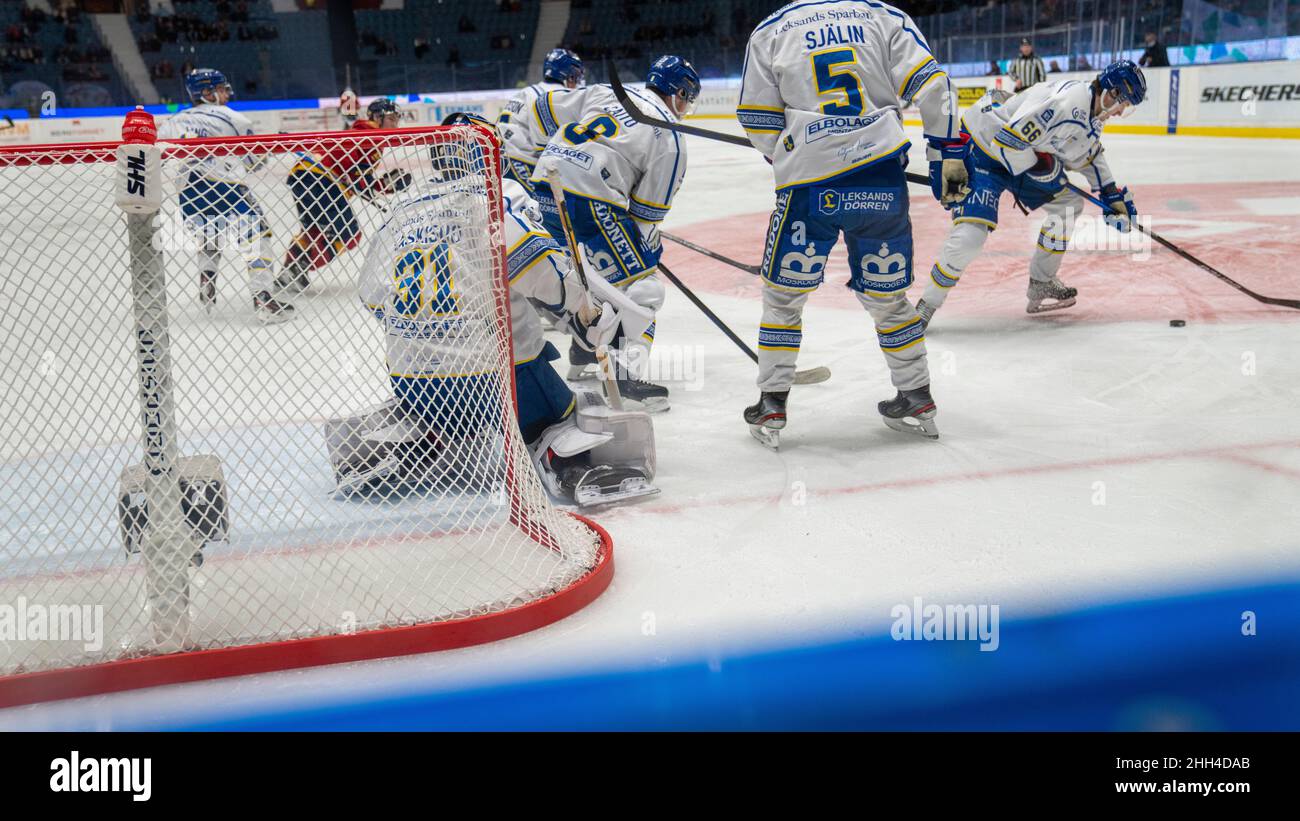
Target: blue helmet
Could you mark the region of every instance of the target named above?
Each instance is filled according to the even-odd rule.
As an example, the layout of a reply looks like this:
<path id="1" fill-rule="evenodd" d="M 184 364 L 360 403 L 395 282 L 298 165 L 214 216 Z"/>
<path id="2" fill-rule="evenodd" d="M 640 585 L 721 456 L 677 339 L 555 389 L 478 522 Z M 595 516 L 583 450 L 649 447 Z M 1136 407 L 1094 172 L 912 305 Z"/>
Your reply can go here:
<path id="1" fill-rule="evenodd" d="M 545 55 L 543 66 L 543 79 L 559 83 L 565 83 L 572 80 L 580 85 L 585 73 L 582 61 L 577 54 L 570 50 L 562 48 L 555 48 Z"/>
<path id="2" fill-rule="evenodd" d="M 1110 64 L 1098 75 L 1097 82 L 1101 89 L 1114 92 L 1121 101 L 1134 106 L 1139 105 L 1146 98 L 1147 86 L 1142 70 L 1130 60 L 1123 59 Z"/>
<path id="3" fill-rule="evenodd" d="M 657 59 L 652 65 L 646 77 L 646 86 L 669 96 L 683 94 L 689 102 L 693 102 L 698 98 L 701 88 L 700 77 L 691 64 L 679 56 L 665 55 Z"/>
<path id="4" fill-rule="evenodd" d="M 185 86 L 192 102 L 196 104 L 203 101 L 203 96 L 206 91 L 214 91 L 218 88 L 224 86 L 230 96 L 233 96 L 233 91 L 226 76 L 219 70 L 207 68 L 198 68 L 191 71 L 185 78 Z"/>

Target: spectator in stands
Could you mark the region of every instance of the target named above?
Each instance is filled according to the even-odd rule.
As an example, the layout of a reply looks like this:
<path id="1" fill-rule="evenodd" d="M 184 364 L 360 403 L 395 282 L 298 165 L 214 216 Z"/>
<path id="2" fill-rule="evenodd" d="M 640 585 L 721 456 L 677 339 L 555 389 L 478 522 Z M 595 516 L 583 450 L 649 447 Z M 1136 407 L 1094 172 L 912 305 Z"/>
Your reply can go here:
<path id="1" fill-rule="evenodd" d="M 1029 88 L 1046 79 L 1046 70 L 1042 59 L 1035 54 L 1032 44 L 1028 38 L 1021 40 L 1019 56 L 1011 63 L 1008 72 L 1014 82 L 1014 91 L 1019 92 Z"/>
<path id="2" fill-rule="evenodd" d="M 999 76 L 1003 74 L 1003 72 L 999 64 L 996 60 L 991 60 L 989 71 L 987 72 L 988 76 Z"/>
<path id="3" fill-rule="evenodd" d="M 449 48 L 448 55 L 446 59 L 446 65 L 449 67 L 461 67 L 461 62 L 459 49 L 454 45 Z"/>
<path id="4" fill-rule="evenodd" d="M 1146 32 L 1145 37 L 1145 50 L 1138 64 L 1143 67 L 1166 67 L 1170 66 L 1166 47 L 1158 41 L 1156 32 Z"/>
<path id="5" fill-rule="evenodd" d="M 477 32 L 477 28 L 473 21 L 468 15 L 462 14 L 458 22 L 458 31 L 461 33 L 470 33 Z"/>

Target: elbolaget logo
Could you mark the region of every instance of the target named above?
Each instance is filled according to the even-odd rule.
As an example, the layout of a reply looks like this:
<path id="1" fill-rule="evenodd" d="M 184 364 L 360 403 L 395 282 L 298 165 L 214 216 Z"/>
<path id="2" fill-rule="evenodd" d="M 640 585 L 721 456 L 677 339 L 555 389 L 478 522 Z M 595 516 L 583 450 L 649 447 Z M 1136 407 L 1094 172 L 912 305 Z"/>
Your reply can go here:
<path id="1" fill-rule="evenodd" d="M 880 119 L 881 113 L 863 117 L 858 116 L 826 117 L 807 126 L 806 143 L 811 143 L 829 135 L 846 134 L 868 126 Z"/>

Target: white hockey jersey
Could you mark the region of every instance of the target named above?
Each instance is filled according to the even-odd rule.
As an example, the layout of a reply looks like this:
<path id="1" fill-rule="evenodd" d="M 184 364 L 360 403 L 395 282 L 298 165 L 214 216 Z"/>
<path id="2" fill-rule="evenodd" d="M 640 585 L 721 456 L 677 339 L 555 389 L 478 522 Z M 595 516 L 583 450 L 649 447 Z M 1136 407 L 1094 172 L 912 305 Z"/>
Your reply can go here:
<path id="1" fill-rule="evenodd" d="M 1068 168 L 1084 173 L 1094 191 L 1114 182 L 1100 142 L 1103 124 L 1092 116 L 1092 94 L 1089 82 L 1072 80 L 1038 84 L 999 103 L 992 91 L 983 97 L 962 116 L 963 124 L 978 147 L 1014 174 L 1024 173 L 1038 162 L 1036 152 L 1054 155 Z"/>
<path id="2" fill-rule="evenodd" d="M 165 119 L 158 127 L 158 139 L 162 141 L 189 138 L 243 136 L 255 134 L 251 121 L 244 115 L 224 105 L 202 103 L 192 108 L 183 110 Z M 192 160 L 188 163 L 190 170 L 212 180 L 233 183 L 243 183 L 249 165 L 243 156 L 223 156 Z"/>
<path id="3" fill-rule="evenodd" d="M 567 90 L 563 84 L 551 82 L 539 82 L 526 87 L 513 96 L 502 109 L 497 120 L 497 127 L 503 142 L 503 151 L 508 159 L 524 162 L 530 167 L 534 165 L 544 145 L 538 146 L 533 143 L 525 121 L 531 117 L 536 100 L 550 92 Z"/>
<path id="4" fill-rule="evenodd" d="M 551 92 L 537 99 L 527 123 L 533 145 L 543 147 L 532 180 L 546 182 L 546 166 L 554 160 L 565 192 L 609 203 L 628 211 L 643 227 L 656 225 L 665 218 L 687 170 L 686 142 L 675 132 L 637 122 L 622 108 L 609 85 L 597 85 L 570 91 Z M 646 114 L 672 123 L 677 119 L 652 91 L 627 90 L 633 104 Z"/>
<path id="5" fill-rule="evenodd" d="M 359 297 L 385 325 L 387 356 L 391 375 L 412 378 L 435 378 L 477 374 L 495 360 L 494 331 L 481 320 L 493 314 L 496 296 L 490 242 L 480 227 L 489 221 L 482 177 L 468 177 L 452 182 L 432 180 L 391 203 L 389 217 L 370 241 L 360 278 Z M 503 180 L 504 226 L 515 365 L 537 357 L 544 344 L 541 320 L 527 298 L 533 297 L 558 312 L 576 312 L 583 297 L 582 289 L 566 282 L 570 269 L 566 255 L 544 229 L 537 206 L 517 182 Z"/>
<path id="6" fill-rule="evenodd" d="M 902 128 L 901 109 L 910 104 L 920 109 L 925 136 L 945 140 L 958 136 L 957 99 L 952 83 L 933 57 L 926 42 L 908 15 L 886 4 L 869 0 L 790 3 L 761 22 L 751 34 L 746 54 L 737 116 L 751 141 L 773 162 L 777 190 L 813 184 L 906 151 L 910 143 Z"/>

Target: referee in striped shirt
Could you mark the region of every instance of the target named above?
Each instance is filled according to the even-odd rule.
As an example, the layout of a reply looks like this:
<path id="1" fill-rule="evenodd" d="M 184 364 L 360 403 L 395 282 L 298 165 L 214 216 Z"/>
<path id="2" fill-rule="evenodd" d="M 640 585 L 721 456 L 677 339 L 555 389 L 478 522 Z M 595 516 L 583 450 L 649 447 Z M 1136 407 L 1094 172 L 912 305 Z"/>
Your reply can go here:
<path id="1" fill-rule="evenodd" d="M 1020 92 L 1046 79 L 1046 70 L 1042 59 L 1035 54 L 1032 44 L 1028 38 L 1021 40 L 1020 49 L 1020 54 L 1010 65 L 1008 73 L 1014 81 L 1014 92 Z"/>

